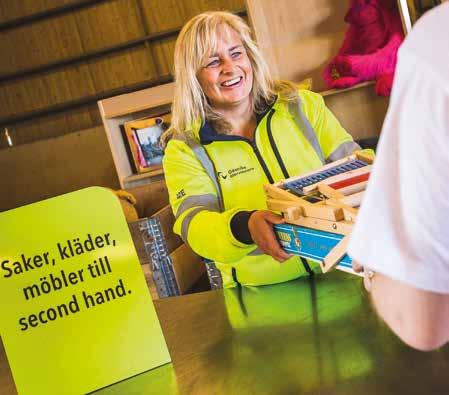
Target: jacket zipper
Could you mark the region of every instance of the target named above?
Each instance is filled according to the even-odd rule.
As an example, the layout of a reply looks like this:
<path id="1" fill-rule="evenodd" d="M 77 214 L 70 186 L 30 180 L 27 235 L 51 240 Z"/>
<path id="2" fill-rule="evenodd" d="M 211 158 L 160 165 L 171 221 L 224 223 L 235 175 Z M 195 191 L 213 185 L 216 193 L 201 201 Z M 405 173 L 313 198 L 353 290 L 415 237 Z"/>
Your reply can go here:
<path id="1" fill-rule="evenodd" d="M 252 148 L 254 153 L 268 180 L 270 184 L 274 183 L 274 179 L 269 170 L 256 144 L 256 135 L 254 135 L 254 139 L 252 140 L 239 136 L 235 136 L 234 141 L 237 140 L 243 141 L 249 144 Z M 274 140 L 271 129 L 271 119 L 276 109 L 272 108 L 268 113 L 267 120 L 267 130 L 270 143 L 272 149 L 274 153 L 283 174 L 285 178 L 289 178 L 289 176 L 284 163 L 281 157 Z M 258 127 L 260 122 L 263 118 L 258 121 L 255 132 L 257 133 Z"/>
<path id="2" fill-rule="evenodd" d="M 281 170 L 284 176 L 284 178 L 290 178 L 290 176 L 283 161 L 279 151 L 274 140 L 274 139 L 271 127 L 272 116 L 274 115 L 276 109 L 272 109 L 268 115 L 267 120 L 267 132 L 269 141 L 272 149 L 277 160 Z"/>
<path id="3" fill-rule="evenodd" d="M 257 146 L 254 137 L 254 141 L 252 141 L 245 139 L 252 147 L 255 154 L 267 178 L 270 184 L 274 183 L 274 180 Z"/>

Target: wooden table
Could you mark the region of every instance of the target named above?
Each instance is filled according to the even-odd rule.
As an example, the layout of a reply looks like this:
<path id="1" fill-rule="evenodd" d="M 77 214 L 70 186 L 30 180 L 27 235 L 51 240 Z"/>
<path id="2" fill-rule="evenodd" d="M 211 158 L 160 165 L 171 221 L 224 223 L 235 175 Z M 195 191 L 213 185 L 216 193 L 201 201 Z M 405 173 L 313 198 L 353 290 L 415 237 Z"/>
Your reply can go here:
<path id="1" fill-rule="evenodd" d="M 443 394 L 449 392 L 449 347 L 430 353 L 422 353 L 406 347 L 377 319 L 362 288 L 361 279 L 339 272 L 334 272 L 312 279 L 305 278 L 287 283 L 263 287 L 213 291 L 158 300 L 155 304 L 174 363 L 166 365 L 96 392 L 97 395 L 114 394 L 120 395 L 155 394 L 278 394 Z M 0 349 L 0 395 L 16 394 L 2 346 Z M 146 333 L 142 327 L 142 337 Z"/>

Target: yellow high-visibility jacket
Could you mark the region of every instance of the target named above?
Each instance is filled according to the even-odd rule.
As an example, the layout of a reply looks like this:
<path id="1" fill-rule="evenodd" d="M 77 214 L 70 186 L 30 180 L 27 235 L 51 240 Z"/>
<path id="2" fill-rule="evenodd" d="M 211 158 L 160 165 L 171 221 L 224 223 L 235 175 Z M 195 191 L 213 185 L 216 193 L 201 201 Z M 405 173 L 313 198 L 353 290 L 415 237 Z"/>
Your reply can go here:
<path id="1" fill-rule="evenodd" d="M 237 136 L 217 134 L 208 122 L 204 122 L 192 131 L 192 136 L 183 140 L 173 139 L 167 144 L 163 163 L 170 200 L 176 219 L 174 230 L 198 254 L 213 261 L 221 273 L 224 287 L 233 287 L 238 282 L 244 285 L 262 285 L 287 281 L 305 274 L 305 270 L 298 257 L 293 257 L 281 264 L 269 256 L 261 253 L 251 239 L 248 229 L 248 219 L 253 210 L 267 210 L 263 185 L 319 168 L 327 161 L 337 160 L 359 148 L 325 105 L 321 95 L 305 90 L 299 90 L 298 102 L 287 102 L 279 98 L 259 118 L 253 141 Z"/>

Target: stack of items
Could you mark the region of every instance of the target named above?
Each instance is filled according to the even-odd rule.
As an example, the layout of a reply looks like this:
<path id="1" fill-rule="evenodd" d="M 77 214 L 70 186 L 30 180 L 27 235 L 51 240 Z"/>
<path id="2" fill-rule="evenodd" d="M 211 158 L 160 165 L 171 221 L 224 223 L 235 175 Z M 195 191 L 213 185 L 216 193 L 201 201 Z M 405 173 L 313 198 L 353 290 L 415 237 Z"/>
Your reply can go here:
<path id="1" fill-rule="evenodd" d="M 145 219 L 141 224 L 141 231 L 144 236 L 144 242 L 145 248 L 150 259 L 150 264 L 154 283 L 160 298 L 180 295 L 179 287 L 178 286 L 170 257 L 161 223 L 158 217 L 157 216 Z"/>
<path id="2" fill-rule="evenodd" d="M 182 242 L 181 238 L 173 232 L 173 227 L 175 219 L 172 212 L 171 207 L 167 205 L 148 218 L 139 220 L 139 229 L 150 267 L 152 279 L 159 298 L 181 295 L 190 292 L 192 288 L 205 272 L 205 267 L 200 257 L 192 251 L 190 247 Z"/>
<path id="3" fill-rule="evenodd" d="M 351 260 L 346 254 L 346 246 L 368 181 L 372 166 L 373 158 L 359 151 L 352 155 L 324 166 L 317 170 L 300 176 L 287 179 L 275 184 L 264 186 L 267 197 L 267 205 L 270 210 L 282 212 L 287 223 L 275 226 L 275 231 L 282 246 L 287 252 L 319 262 L 324 273 L 336 266 L 339 269 L 353 273 Z"/>

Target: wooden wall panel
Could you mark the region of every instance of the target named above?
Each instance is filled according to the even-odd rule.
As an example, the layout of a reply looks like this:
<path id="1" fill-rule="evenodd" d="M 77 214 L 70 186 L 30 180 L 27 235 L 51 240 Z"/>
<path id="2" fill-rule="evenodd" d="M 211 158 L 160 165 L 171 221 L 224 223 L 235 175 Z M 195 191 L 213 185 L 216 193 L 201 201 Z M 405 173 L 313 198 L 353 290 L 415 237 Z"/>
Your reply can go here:
<path id="1" fill-rule="evenodd" d="M 12 139 L 14 145 L 19 145 L 55 137 L 96 126 L 102 125 L 101 117 L 96 104 L 75 109 L 67 112 L 63 112 L 49 116 L 41 117 L 38 123 L 34 120 L 17 124 L 9 127 L 8 131 Z M 1 149 L 9 146 L 2 130 L 0 132 L 0 156 L 1 154 Z"/>
<path id="2" fill-rule="evenodd" d="M 76 0 L 2 0 L 0 3 L 0 22 L 3 22 L 37 13 L 53 8 L 76 2 Z"/>
<path id="3" fill-rule="evenodd" d="M 119 186 L 103 126 L 67 135 L 52 139 L 0 150 L 0 177 L 2 181 L 2 190 L 9 192 L 0 194 L 0 211 L 2 211 L 94 185 L 116 188 Z"/>
<path id="4" fill-rule="evenodd" d="M 149 79 L 156 78 L 157 74 L 153 63 L 147 48 L 143 45 L 131 49 L 127 51 L 114 54 L 89 62 L 89 67 L 95 88 L 98 93 L 106 90 L 128 85 Z"/>
<path id="5" fill-rule="evenodd" d="M 70 67 L 43 75 L 39 75 L 20 80 L 13 81 L 0 85 L 0 97 L 7 98 L 6 105 L 0 106 L 0 117 L 4 117 L 16 114 L 24 113 L 57 104 L 62 103 L 86 96 L 93 95 L 95 91 L 87 65 L 82 65 L 77 67 Z"/>
<path id="6" fill-rule="evenodd" d="M 0 65 L 0 74 L 6 74 L 73 57 L 142 37 L 148 34 L 181 27 L 193 15 L 207 10 L 226 9 L 233 11 L 244 9 L 244 0 L 141 0 L 110 0 L 76 11 L 0 32 L 0 53 L 5 54 Z M 0 118 L 5 118 L 47 108 L 56 105 L 70 102 L 100 93 L 173 73 L 173 57 L 175 38 L 168 38 L 160 42 L 142 44 L 130 49 L 103 56 L 89 61 L 6 82 L 0 83 Z M 94 105 L 7 126 L 15 144 L 24 143 L 94 126 L 100 124 L 99 113 Z M 0 17 L 11 19 L 43 11 L 76 1 L 53 0 L 0 1 Z M 0 149 L 7 143 L 1 130 L 0 135 Z"/>
<path id="7" fill-rule="evenodd" d="M 247 7 L 252 25 L 256 27 L 256 37 L 275 77 L 295 81 L 299 81 L 305 78 L 313 78 L 314 90 L 322 91 L 326 89 L 321 73 L 325 65 L 336 53 L 342 42 L 344 33 L 347 28 L 344 21 L 344 16 L 347 10 L 348 2 L 340 0 L 303 0 L 299 1 L 285 0 L 247 0 Z"/>
<path id="8" fill-rule="evenodd" d="M 165 40 L 157 43 L 151 44 L 151 48 L 152 52 L 154 58 L 157 63 L 157 69 L 160 75 L 174 75 L 174 59 L 173 57 L 176 39 Z"/>
<path id="9" fill-rule="evenodd" d="M 0 74 L 5 74 L 25 69 L 82 54 L 83 50 L 74 16 L 70 14 L 52 18 L 13 29 L 0 32 L 0 53 L 9 55 L 2 57 L 2 62 L 0 62 Z"/>
<path id="10" fill-rule="evenodd" d="M 89 52 L 98 49 L 111 46 L 115 44 L 122 43 L 137 38 L 143 35 L 142 27 L 139 22 L 138 11 L 134 0 L 112 0 L 97 5 L 80 10 L 74 14 L 78 25 L 80 35 L 85 52 Z"/>
<path id="11" fill-rule="evenodd" d="M 0 62 L 0 75 L 63 59 L 122 43 L 138 38 L 144 35 L 143 27 L 139 21 L 135 0 L 114 0 L 80 10 L 72 14 L 67 14 L 0 33 L 0 53 L 12 54 Z"/>
<path id="12" fill-rule="evenodd" d="M 356 88 L 339 91 L 325 95 L 324 99 L 328 107 L 334 114 L 341 123 L 344 128 L 352 135 L 354 139 L 362 139 L 371 138 L 379 136 L 388 106 L 389 102 L 389 98 L 377 96 L 375 93 L 373 84 L 363 84 Z"/>

